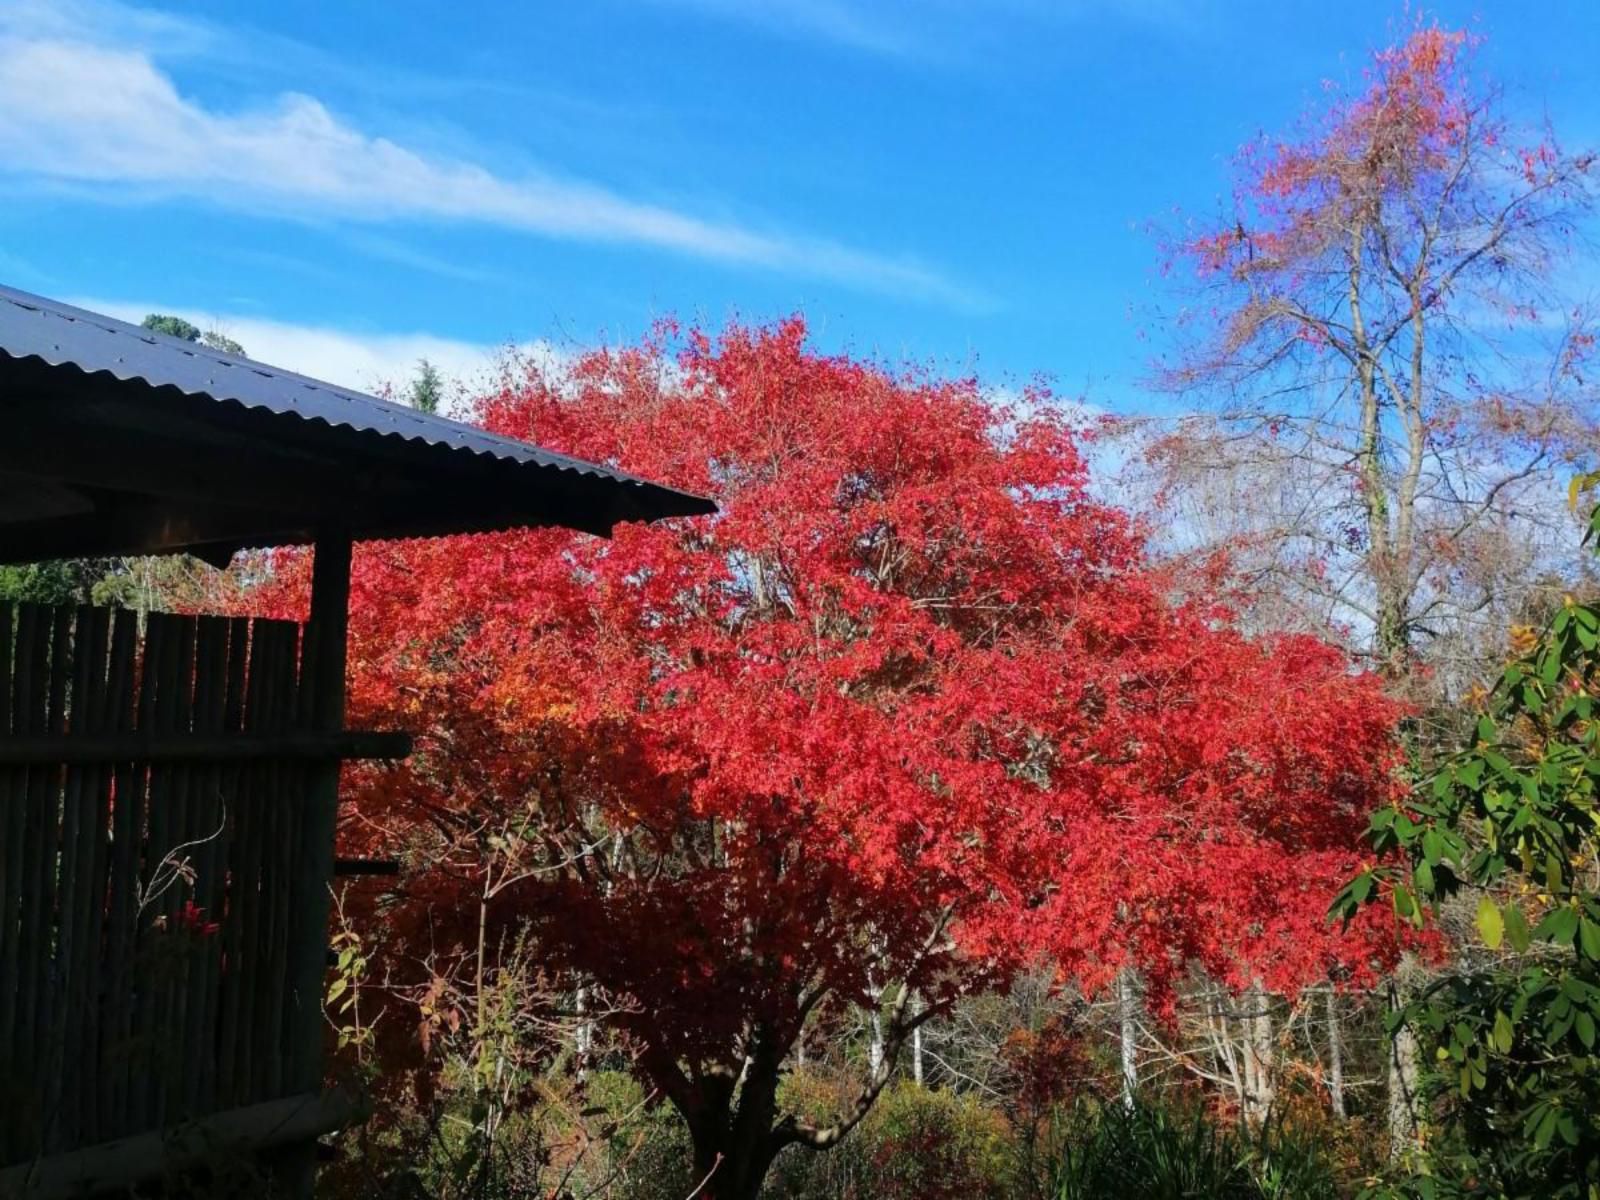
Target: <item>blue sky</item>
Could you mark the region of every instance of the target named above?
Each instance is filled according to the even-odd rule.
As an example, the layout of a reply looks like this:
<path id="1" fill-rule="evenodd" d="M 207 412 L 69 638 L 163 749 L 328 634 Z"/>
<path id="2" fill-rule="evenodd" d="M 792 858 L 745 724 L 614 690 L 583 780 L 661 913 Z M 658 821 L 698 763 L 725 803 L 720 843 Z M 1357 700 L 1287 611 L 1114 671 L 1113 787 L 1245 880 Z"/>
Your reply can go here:
<path id="1" fill-rule="evenodd" d="M 1397 3 L 1260 3 L 1250 0 L 592 0 L 569 4 L 222 0 L 157 8 L 100 0 L 0 0 L 0 280 L 134 316 L 154 306 L 224 328 L 259 358 L 365 385 L 406 375 L 420 353 L 467 372 L 496 344 L 542 340 L 570 346 L 634 338 L 663 313 L 711 322 L 806 312 L 821 344 L 1010 383 L 1044 373 L 1064 392 L 1125 411 L 1153 404 L 1138 387 L 1155 342 L 1141 339 L 1142 314 L 1163 295 L 1149 226 L 1226 204 L 1228 156 L 1261 130 L 1278 131 L 1408 20 Z M 1480 3 L 1428 9 L 1487 35 L 1481 64 L 1506 84 L 1515 111 L 1549 117 L 1568 144 L 1600 143 L 1600 6 L 1594 2 Z"/>

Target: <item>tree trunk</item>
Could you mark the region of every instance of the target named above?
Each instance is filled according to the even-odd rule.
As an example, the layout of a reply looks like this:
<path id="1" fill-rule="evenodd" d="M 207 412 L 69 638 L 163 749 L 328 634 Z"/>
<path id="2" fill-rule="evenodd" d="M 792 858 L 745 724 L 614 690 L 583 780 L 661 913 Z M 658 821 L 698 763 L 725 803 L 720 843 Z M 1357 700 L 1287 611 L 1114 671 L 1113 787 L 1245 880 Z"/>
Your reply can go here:
<path id="1" fill-rule="evenodd" d="M 1332 983 L 1329 983 L 1326 995 L 1327 1036 L 1329 1051 L 1329 1088 L 1332 1111 L 1337 1118 L 1344 1118 L 1347 1114 L 1344 1092 L 1343 1053 L 1337 992 Z"/>
<path id="2" fill-rule="evenodd" d="M 1275 1048 L 1270 999 L 1258 980 L 1252 984 L 1246 995 L 1243 1019 L 1246 1081 L 1245 1118 L 1253 1124 L 1260 1124 L 1266 1120 L 1275 1102 Z"/>
<path id="3" fill-rule="evenodd" d="M 1123 1105 L 1130 1110 L 1134 1107 L 1138 1080 L 1137 1047 L 1137 1029 L 1138 1005 L 1137 984 L 1132 968 L 1123 967 L 1118 977 L 1118 1003 L 1120 1035 L 1121 1081 Z"/>
<path id="4" fill-rule="evenodd" d="M 1199 995 L 1204 1008 L 1205 1028 L 1211 1059 L 1217 1074 L 1218 1082 L 1232 1091 L 1235 1102 L 1242 1112 L 1245 1091 L 1244 1080 L 1232 1030 L 1231 1006 L 1226 1000 L 1220 987 L 1208 984 Z"/>
<path id="5" fill-rule="evenodd" d="M 581 985 L 576 989 L 575 1008 L 578 1020 L 574 1033 L 574 1054 L 577 1077 L 581 1080 L 586 1078 L 591 1055 L 594 1033 L 593 1022 L 588 1018 L 586 1010 L 587 988 Z"/>
<path id="6" fill-rule="evenodd" d="M 1409 628 L 1411 586 L 1407 579 L 1411 565 L 1401 553 L 1401 534 L 1409 535 L 1411 510 L 1405 507 L 1401 514 L 1402 530 L 1396 531 L 1389 482 L 1383 459 L 1383 403 L 1378 376 L 1378 354 L 1367 333 L 1362 295 L 1366 229 L 1360 224 L 1351 229 L 1348 253 L 1348 308 L 1360 408 L 1356 456 L 1367 528 L 1367 568 L 1374 586 L 1374 650 L 1380 672 L 1392 679 L 1402 676 L 1408 668 Z M 1408 420 L 1408 435 L 1413 431 Z"/>
<path id="7" fill-rule="evenodd" d="M 690 1190 L 697 1200 L 757 1200 L 770 1163 L 764 1149 L 733 1145 L 726 1137 L 695 1138 L 694 1145 L 694 1177 Z"/>
<path id="8" fill-rule="evenodd" d="M 1375 631 L 1375 649 L 1381 674 L 1391 680 L 1403 680 L 1407 677 L 1410 646 L 1406 597 L 1392 584 L 1380 579 L 1377 606 L 1378 619 Z"/>
<path id="9" fill-rule="evenodd" d="M 1419 1125 L 1418 1098 L 1419 1050 L 1415 1034 L 1408 1025 L 1402 1025 L 1396 1031 L 1391 1041 L 1388 1065 L 1388 1125 L 1390 1137 L 1390 1156 L 1392 1160 L 1402 1159 L 1418 1145 Z M 1388 990 L 1390 1009 L 1397 1009 L 1401 1002 L 1399 985 L 1391 980 Z"/>
<path id="10" fill-rule="evenodd" d="M 693 1150 L 693 1176 L 689 1187 L 696 1200 L 756 1200 L 772 1159 L 770 1144 L 771 1117 L 763 1124 L 741 1106 L 737 1112 L 730 1103 L 713 1100 L 687 1119 Z"/>
<path id="11" fill-rule="evenodd" d="M 911 990 L 903 986 L 894 1003 L 873 1013 L 874 1068 L 849 1111 L 829 1126 L 819 1128 L 790 1114 L 778 1123 L 777 1093 L 785 1062 L 798 1034 L 757 1026 L 746 1057 L 737 1072 L 722 1068 L 698 1071 L 691 1082 L 671 1059 L 661 1065 L 661 1077 L 668 1081 L 663 1090 L 685 1121 L 691 1138 L 694 1176 L 689 1193 L 698 1200 L 756 1200 L 773 1159 L 785 1146 L 798 1145 L 815 1152 L 825 1152 L 850 1133 L 872 1106 L 888 1080 L 902 1048 L 918 1024 L 906 1014 Z"/>
<path id="12" fill-rule="evenodd" d="M 692 1131 L 694 1152 L 694 1176 L 691 1182 L 691 1192 L 697 1200 L 757 1200 L 770 1162 L 764 1146 L 751 1147 L 735 1144 L 730 1131 L 708 1132 L 703 1136 Z"/>
<path id="13" fill-rule="evenodd" d="M 1241 1054 L 1243 1091 L 1241 1097 L 1241 1113 L 1248 1120 L 1253 1119 L 1256 1100 L 1260 1087 L 1260 1064 L 1257 1059 L 1253 1017 L 1250 1008 L 1250 998 L 1248 992 L 1241 1002 L 1241 1013 L 1239 1021 L 1241 1029 Z"/>
<path id="14" fill-rule="evenodd" d="M 913 1078 L 916 1085 L 920 1088 L 924 1083 L 924 1070 L 922 1029 L 919 1024 L 913 1031 L 912 1038 L 912 1056 Z M 921 1012 L 921 1004 L 919 1000 L 916 1007 L 917 1012 Z"/>
<path id="15" fill-rule="evenodd" d="M 759 1036 L 739 1076 L 720 1074 L 702 1078 L 687 1101 L 690 1107 L 678 1106 L 688 1126 L 693 1148 L 693 1179 L 690 1186 L 696 1200 L 756 1200 L 776 1151 L 773 1132 L 777 1109 L 777 1090 L 787 1046 Z"/>

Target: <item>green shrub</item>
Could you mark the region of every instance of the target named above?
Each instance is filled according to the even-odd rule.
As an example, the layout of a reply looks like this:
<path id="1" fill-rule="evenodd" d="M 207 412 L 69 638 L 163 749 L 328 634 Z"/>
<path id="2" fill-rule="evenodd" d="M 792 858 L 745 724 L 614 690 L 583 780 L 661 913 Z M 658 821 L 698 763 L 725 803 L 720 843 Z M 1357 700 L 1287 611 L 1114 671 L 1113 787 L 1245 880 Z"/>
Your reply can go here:
<path id="1" fill-rule="evenodd" d="M 1002 1116 L 967 1094 L 929 1090 L 906 1082 L 882 1095 L 870 1116 L 865 1138 L 873 1200 L 996 1200 L 1005 1195 L 1010 1156 L 1009 1130 Z"/>
<path id="2" fill-rule="evenodd" d="M 1120 1105 L 1081 1100 L 1058 1115 L 1052 1195 L 1058 1200 L 1093 1200 L 1111 1196 L 1142 1200 L 1330 1200 L 1339 1193 L 1332 1166 L 1316 1142 L 1292 1129 L 1270 1123 L 1256 1132 L 1222 1125 L 1197 1107 L 1138 1104 L 1129 1110 Z"/>
<path id="3" fill-rule="evenodd" d="M 1332 1164 L 1339 1152 L 1334 1128 L 1303 1114 L 1254 1131 L 1215 1119 L 1198 1103 L 1146 1101 L 1127 1111 L 1120 1103 L 1083 1099 L 1055 1109 L 1037 1138 L 1013 1125 L 1004 1113 L 970 1093 L 928 1089 L 903 1081 L 887 1089 L 856 1130 L 828 1151 L 790 1146 L 774 1163 L 762 1195 L 767 1200 L 1330 1200 L 1341 1194 Z M 388 1128 L 353 1130 L 346 1159 L 324 1175 L 324 1191 L 347 1200 L 548 1200 L 557 1196 L 599 1200 L 681 1200 L 695 1190 L 687 1130 L 671 1105 L 649 1102 L 639 1083 L 624 1071 L 593 1071 L 583 1080 L 551 1080 L 506 1117 L 487 1151 L 470 1136 L 475 1114 L 461 1108 Z M 848 1074 L 803 1069 L 784 1082 L 782 1108 L 822 1125 L 845 1111 L 859 1082 Z"/>
<path id="4" fill-rule="evenodd" d="M 614 1071 L 595 1071 L 585 1080 L 581 1096 L 591 1125 L 597 1125 L 606 1138 L 603 1150 L 589 1150 L 581 1160 L 560 1171 L 569 1193 L 577 1196 L 596 1195 L 614 1200 L 680 1200 L 694 1190 L 691 1167 L 692 1153 L 687 1131 L 677 1112 L 667 1103 L 647 1103 L 644 1089 L 630 1074 Z"/>
<path id="5" fill-rule="evenodd" d="M 343 1138 L 341 1159 L 324 1170 L 318 1192 L 342 1200 L 550 1200 L 554 1197 L 585 1197 L 589 1200 L 680 1200 L 691 1192 L 689 1142 L 681 1120 L 669 1106 L 646 1104 L 644 1090 L 625 1072 L 596 1071 L 581 1081 L 567 1076 L 548 1079 L 499 1119 L 492 1138 L 483 1137 L 483 1115 L 466 1095 L 446 1096 L 425 1115 L 413 1111 L 385 1124 L 356 1127 Z"/>
<path id="6" fill-rule="evenodd" d="M 773 1165 L 764 1194 L 774 1200 L 1003 1200 L 1010 1195 L 1009 1179 L 1013 1154 L 1010 1131 L 1004 1117 L 972 1097 L 901 1082 L 884 1091 L 859 1128 L 836 1147 L 820 1152 L 793 1146 Z M 826 1082 L 798 1075 L 786 1093 L 786 1105 L 812 1119 L 826 1119 L 832 1092 Z"/>

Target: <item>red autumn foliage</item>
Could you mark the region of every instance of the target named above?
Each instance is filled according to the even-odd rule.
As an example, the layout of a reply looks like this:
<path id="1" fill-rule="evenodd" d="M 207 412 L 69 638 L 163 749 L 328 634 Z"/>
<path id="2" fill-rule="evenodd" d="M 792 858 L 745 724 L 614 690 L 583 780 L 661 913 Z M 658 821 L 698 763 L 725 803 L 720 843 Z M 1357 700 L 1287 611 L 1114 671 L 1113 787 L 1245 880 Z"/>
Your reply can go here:
<path id="1" fill-rule="evenodd" d="M 1070 426 L 1037 394 L 1024 412 L 993 405 L 973 381 L 941 381 L 813 351 L 799 319 L 771 327 L 661 336 L 641 349 L 590 353 L 559 379 L 520 373 L 478 405 L 487 427 L 717 498 L 717 518 L 618 528 L 610 541 L 550 529 L 360 548 L 352 601 L 352 704 L 360 724 L 414 729 L 419 751 L 406 766 L 352 776 L 343 835 L 352 851 L 400 851 L 416 869 L 401 906 L 384 917 L 395 950 L 472 943 L 485 896 L 489 934 L 529 922 L 544 965 L 626 1001 L 612 1019 L 639 1049 L 639 1071 L 689 1119 L 702 1164 L 723 1155 L 719 1196 L 741 1195 L 784 1143 L 828 1139 L 775 1109 L 774 1084 L 802 1023 L 909 988 L 932 1015 L 1042 954 L 1091 991 L 1131 960 L 1158 996 L 1193 962 L 1226 980 L 1288 991 L 1341 965 L 1358 980 L 1393 957 L 1384 921 L 1341 932 L 1322 919 L 1333 891 L 1357 868 L 1364 815 L 1393 794 L 1395 707 L 1332 648 L 1306 638 L 1249 640 L 1205 597 L 1175 602 L 1127 516 L 1093 499 Z M 285 559 L 257 597 L 292 610 L 303 590 L 304 562 Z M 915 1020 L 909 1007 L 889 1017 L 890 1050 Z M 746 1076 L 735 1113 L 731 1079 Z"/>
<path id="2" fill-rule="evenodd" d="M 1334 104 L 1301 140 L 1264 141 L 1244 147 L 1239 161 L 1241 215 L 1229 227 L 1197 236 L 1182 248 L 1202 273 L 1226 270 L 1242 277 L 1262 275 L 1321 250 L 1328 241 L 1346 234 L 1355 218 L 1378 209 L 1398 195 L 1450 188 L 1462 157 L 1497 146 L 1505 134 L 1499 126 L 1488 128 L 1468 76 L 1465 54 L 1475 43 L 1467 33 L 1420 24 L 1404 41 L 1375 53 L 1367 70 L 1365 89 Z M 1520 161 L 1530 184 L 1538 181 L 1533 164 L 1556 162 L 1552 146 L 1544 143 L 1500 152 L 1507 162 Z"/>

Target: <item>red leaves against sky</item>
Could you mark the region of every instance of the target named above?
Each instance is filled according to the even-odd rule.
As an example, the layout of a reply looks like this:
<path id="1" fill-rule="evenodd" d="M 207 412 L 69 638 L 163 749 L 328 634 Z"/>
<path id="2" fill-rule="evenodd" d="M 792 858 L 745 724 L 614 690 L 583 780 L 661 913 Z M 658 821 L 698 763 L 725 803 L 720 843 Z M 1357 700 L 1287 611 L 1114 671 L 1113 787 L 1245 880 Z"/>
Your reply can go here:
<path id="1" fill-rule="evenodd" d="M 1575 196 L 1577 183 L 1590 169 L 1590 158 L 1565 159 L 1548 131 L 1536 141 L 1518 141 L 1499 110 L 1497 94 L 1472 76 L 1469 65 L 1478 39 L 1466 32 L 1419 23 L 1403 41 L 1374 54 L 1361 87 L 1350 93 L 1330 83 L 1335 99 L 1297 139 L 1262 139 L 1243 148 L 1238 160 L 1237 216 L 1177 247 L 1203 277 L 1222 271 L 1241 279 L 1261 279 L 1281 270 L 1299 272 L 1297 287 L 1316 273 L 1318 256 L 1330 247 L 1342 250 L 1352 229 L 1374 221 L 1381 207 L 1406 208 L 1443 227 L 1428 232 L 1445 238 L 1472 218 L 1489 221 L 1497 214 L 1511 226 L 1530 222 Z M 1505 194 L 1469 195 L 1465 182 L 1479 178 Z M 1445 297 L 1427 295 L 1421 301 L 1430 308 Z"/>
<path id="2" fill-rule="evenodd" d="M 822 983 L 836 1000 L 858 1000 L 887 979 L 908 979 L 936 1002 L 1048 952 L 1070 977 L 1096 988 L 1130 957 L 1161 987 L 1190 959 L 1239 984 L 1256 974 L 1285 990 L 1343 961 L 1358 977 L 1389 951 L 1324 923 L 1328 898 L 1356 866 L 1365 813 L 1390 795 L 1395 708 L 1331 648 L 1301 637 L 1254 644 L 1203 602 L 1174 608 L 1128 517 L 1091 499 L 1072 432 L 1040 394 L 1015 411 L 991 405 L 974 384 L 907 377 L 807 348 L 803 323 L 794 321 L 587 355 L 560 381 L 527 374 L 482 401 L 478 417 L 495 429 L 718 498 L 718 518 L 619 528 L 611 541 L 548 530 L 366 547 L 358 551 L 353 605 L 353 701 L 362 724 L 408 727 L 423 735 L 410 765 L 356 779 L 345 836 L 422 854 L 431 864 L 391 926 L 406 936 L 469 936 L 485 855 L 506 853 L 489 835 L 521 813 L 532 819 L 514 865 L 532 873 L 496 898 L 493 922 L 532 918 L 545 960 L 641 1002 L 635 1032 L 666 1054 L 711 1054 L 751 1018 L 788 1030 L 803 992 Z M 933 936 L 937 912 L 955 913 L 955 943 Z"/>

